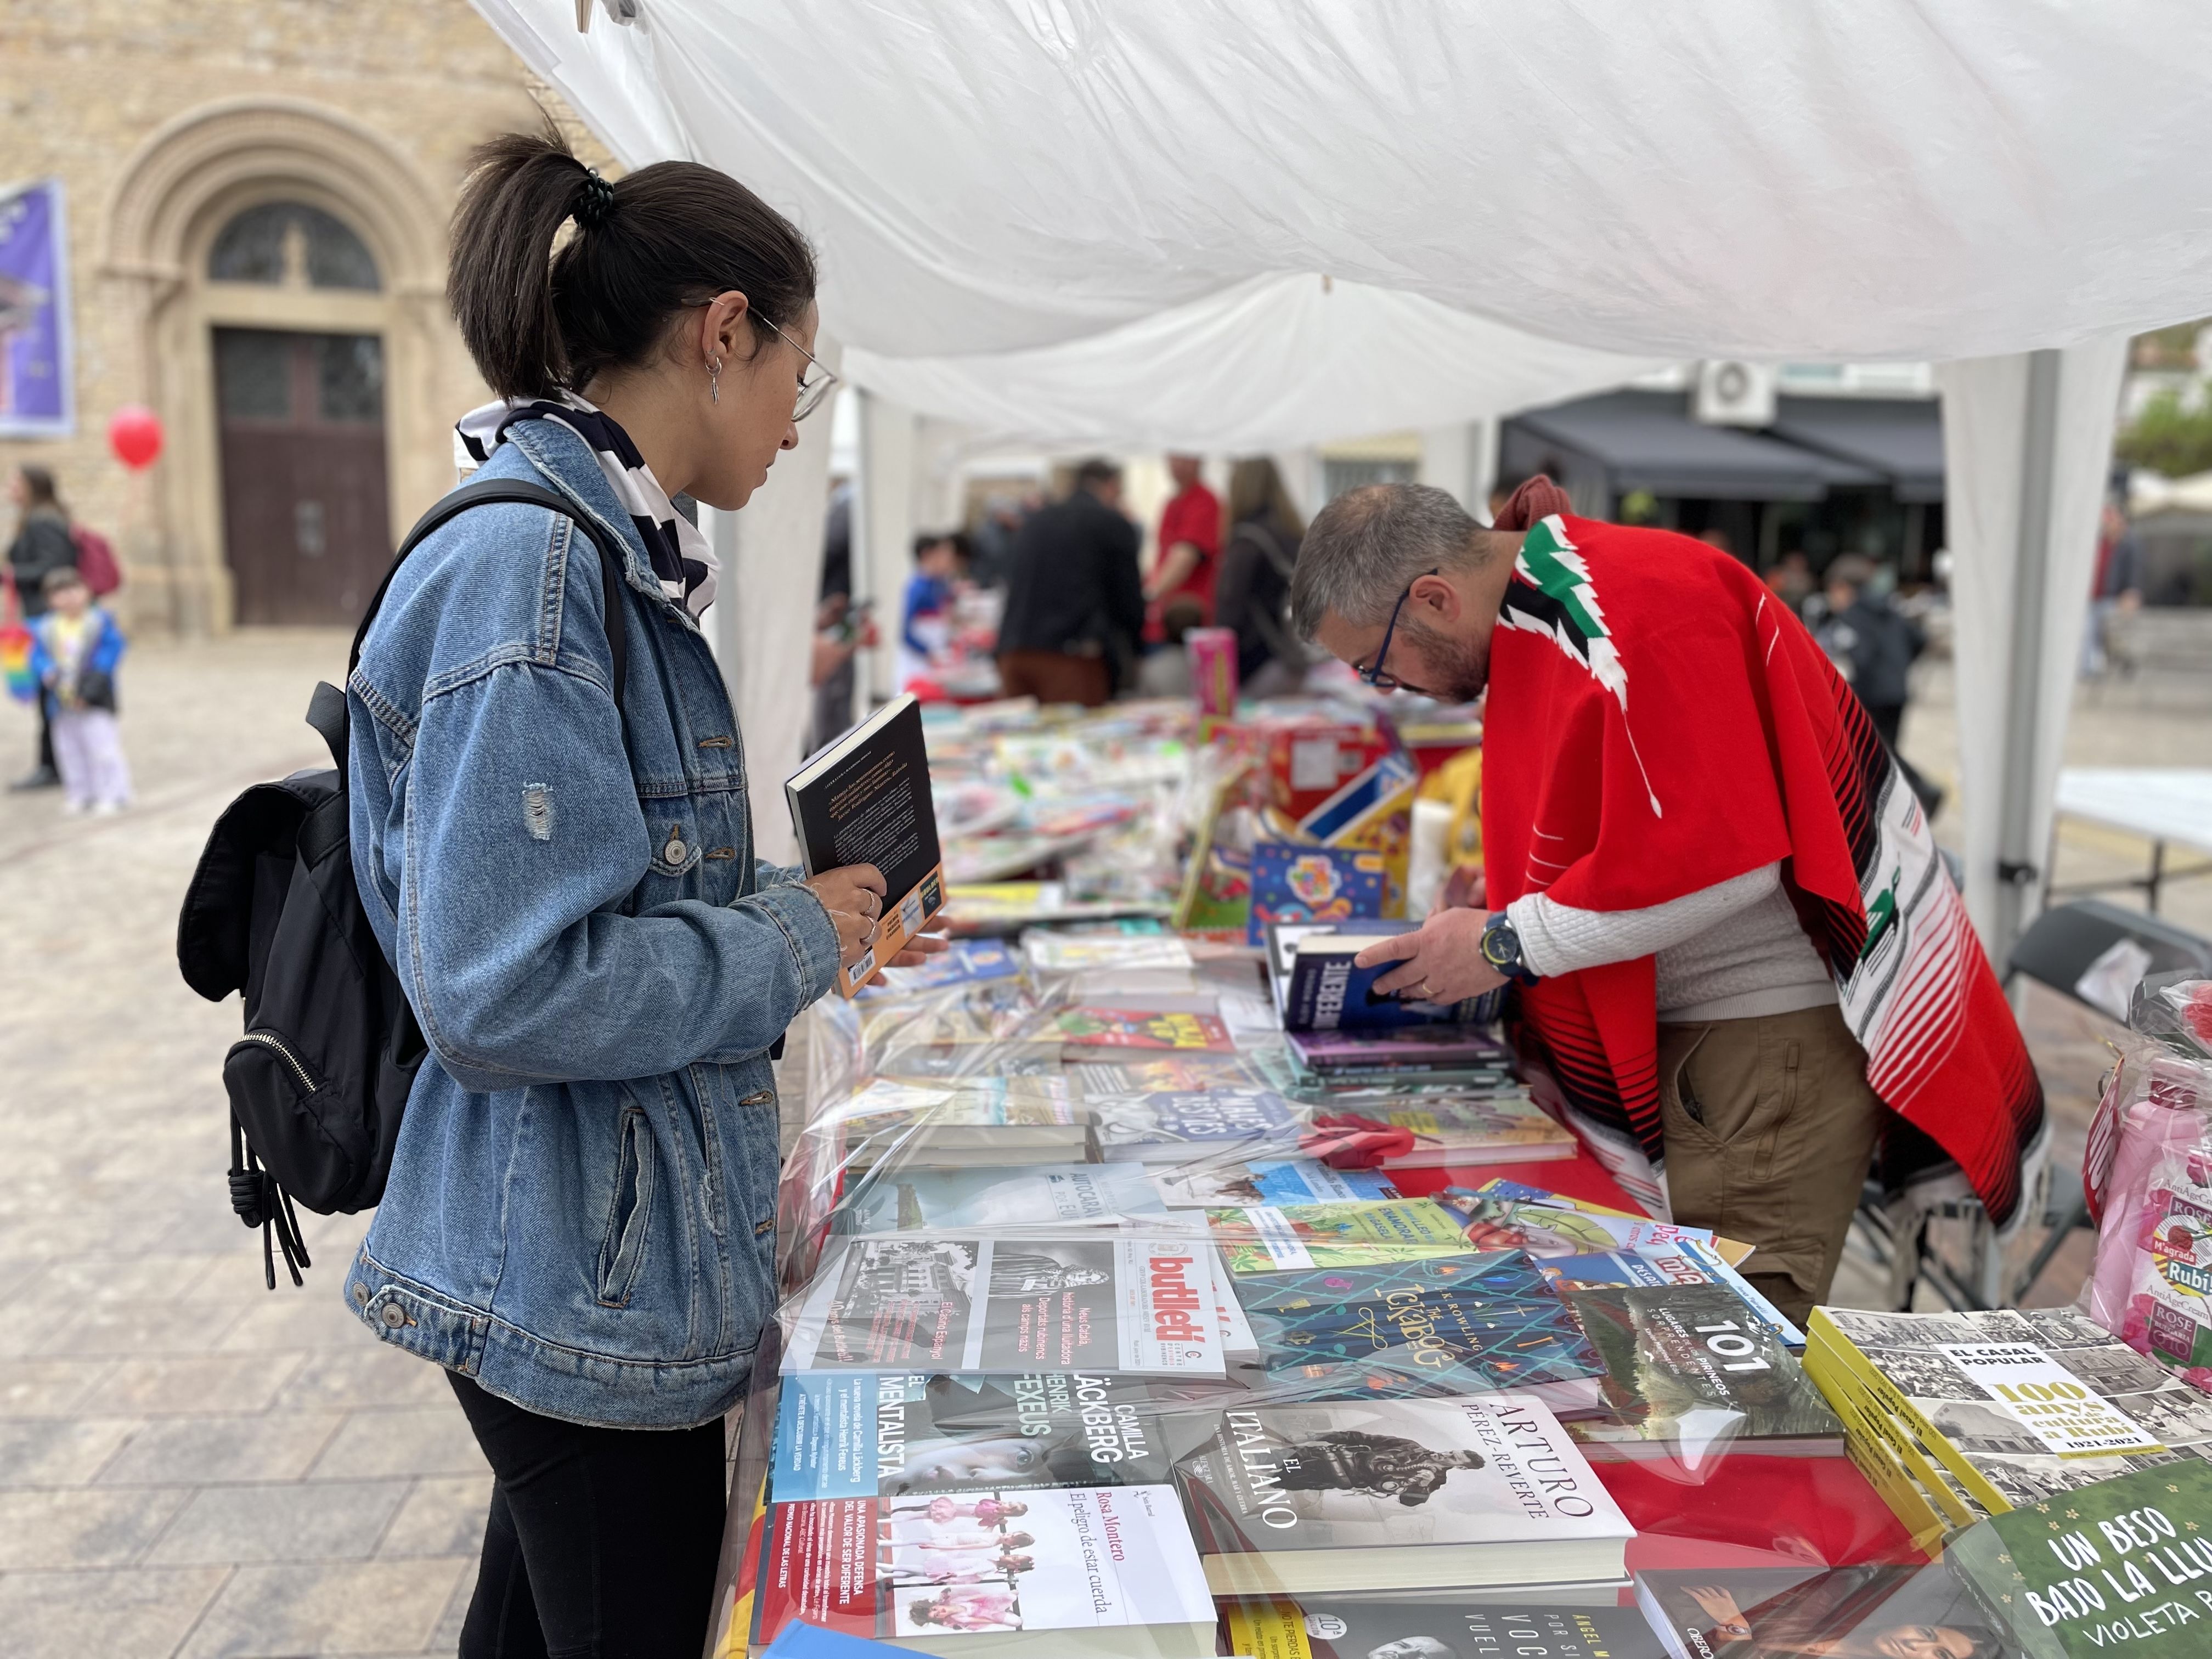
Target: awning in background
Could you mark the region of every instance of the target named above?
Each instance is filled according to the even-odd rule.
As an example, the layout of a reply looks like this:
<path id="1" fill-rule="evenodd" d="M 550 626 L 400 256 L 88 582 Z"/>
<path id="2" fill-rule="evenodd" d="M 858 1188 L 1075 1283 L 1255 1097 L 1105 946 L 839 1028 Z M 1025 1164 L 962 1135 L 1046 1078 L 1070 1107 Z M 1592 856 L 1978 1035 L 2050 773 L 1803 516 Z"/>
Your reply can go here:
<path id="1" fill-rule="evenodd" d="M 1699 423 L 1690 417 L 1683 393 L 1622 390 L 1515 416 L 1502 433 L 1501 475 L 1510 477 L 1559 462 L 1575 488 L 1593 467 L 1603 469 L 1605 493 L 1616 496 L 1640 490 L 1661 496 L 1734 500 L 1805 501 L 1821 500 L 1832 487 L 1879 485 L 1884 477 L 1871 469 L 1753 432 Z"/>
<path id="2" fill-rule="evenodd" d="M 1941 403 L 1936 399 L 1784 397 L 1778 400 L 1777 419 L 1765 431 L 1772 438 L 1872 471 L 1886 480 L 1901 503 L 1925 503 L 1942 501 L 1946 487 Z"/>

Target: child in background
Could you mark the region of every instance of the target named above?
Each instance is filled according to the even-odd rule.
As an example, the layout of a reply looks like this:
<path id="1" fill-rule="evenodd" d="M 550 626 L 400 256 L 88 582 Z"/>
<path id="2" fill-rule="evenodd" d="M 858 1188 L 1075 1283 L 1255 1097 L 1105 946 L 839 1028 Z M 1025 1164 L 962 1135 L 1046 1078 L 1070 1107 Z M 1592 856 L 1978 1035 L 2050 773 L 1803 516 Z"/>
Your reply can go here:
<path id="1" fill-rule="evenodd" d="M 951 535 L 926 532 L 915 538 L 915 568 L 903 594 L 896 667 L 897 684 L 902 691 L 911 689 L 915 681 L 931 679 L 935 665 L 945 657 L 951 643 L 954 602 L 954 580 L 959 571 L 959 545 Z"/>
<path id="2" fill-rule="evenodd" d="M 33 623 L 32 669 L 40 685 L 52 725 L 56 762 L 66 794 L 66 811 L 111 815 L 129 803 L 131 793 L 129 770 L 118 738 L 115 677 L 125 641 L 112 615 L 94 603 L 84 580 L 73 566 L 48 571 L 42 587 L 49 609 Z"/>

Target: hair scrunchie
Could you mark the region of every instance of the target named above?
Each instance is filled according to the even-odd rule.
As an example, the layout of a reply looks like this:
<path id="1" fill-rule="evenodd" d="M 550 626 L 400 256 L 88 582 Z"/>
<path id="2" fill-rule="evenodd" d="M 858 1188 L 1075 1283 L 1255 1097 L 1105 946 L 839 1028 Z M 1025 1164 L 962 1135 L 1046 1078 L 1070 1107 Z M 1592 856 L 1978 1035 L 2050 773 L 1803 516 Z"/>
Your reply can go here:
<path id="1" fill-rule="evenodd" d="M 571 210 L 572 215 L 579 225 L 587 229 L 598 228 L 606 221 L 615 207 L 614 185 L 602 177 L 596 168 L 586 167 L 580 197 Z"/>
<path id="2" fill-rule="evenodd" d="M 1492 528 L 1499 531 L 1524 532 L 1551 514 L 1572 513 L 1572 505 L 1565 492 L 1545 475 L 1539 474 L 1526 480 L 1513 493 L 1494 517 Z"/>

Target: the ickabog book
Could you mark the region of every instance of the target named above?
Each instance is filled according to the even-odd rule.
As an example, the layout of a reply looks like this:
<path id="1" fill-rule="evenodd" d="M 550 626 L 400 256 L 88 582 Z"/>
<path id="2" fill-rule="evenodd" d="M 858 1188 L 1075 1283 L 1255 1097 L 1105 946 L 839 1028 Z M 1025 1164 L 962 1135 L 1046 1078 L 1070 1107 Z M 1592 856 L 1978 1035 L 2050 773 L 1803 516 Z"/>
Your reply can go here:
<path id="1" fill-rule="evenodd" d="M 1310 1594 L 1590 1580 L 1620 1576 L 1632 1528 L 1556 1419 L 1533 1395 L 1516 1394 L 1450 1399 L 1387 1400 L 1223 1408 L 1210 1441 L 1176 1460 L 1176 1481 L 1216 1595 Z"/>
<path id="2" fill-rule="evenodd" d="M 943 907 L 945 882 L 919 705 L 913 696 L 902 694 L 816 753 L 786 783 L 787 799 L 808 876 L 852 865 L 874 865 L 885 882 L 877 937 L 857 961 L 838 969 L 835 984 L 842 995 L 853 996 Z"/>
<path id="3" fill-rule="evenodd" d="M 1236 1276 L 1233 1289 L 1247 1316 L 1271 1389 L 1315 1400 L 1475 1394 L 1514 1389 L 1534 1394 L 1558 1414 L 1586 1415 L 1598 1410 L 1603 1364 L 1575 1318 L 1529 1258 L 1520 1252 L 1496 1252 L 1382 1265 Z"/>

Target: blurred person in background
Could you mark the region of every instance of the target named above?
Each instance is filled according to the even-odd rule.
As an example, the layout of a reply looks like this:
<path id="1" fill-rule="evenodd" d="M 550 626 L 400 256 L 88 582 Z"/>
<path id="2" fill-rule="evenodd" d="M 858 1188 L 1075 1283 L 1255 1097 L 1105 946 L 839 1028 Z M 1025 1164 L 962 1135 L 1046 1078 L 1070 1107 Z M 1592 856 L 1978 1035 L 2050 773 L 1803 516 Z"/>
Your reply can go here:
<path id="1" fill-rule="evenodd" d="M 860 644 L 859 629 L 866 617 L 854 613 L 852 603 L 852 529 L 855 487 L 851 479 L 839 479 L 832 485 L 825 521 L 811 681 L 813 694 L 808 743 L 810 752 L 841 735 L 852 725 L 855 675 L 852 659 Z"/>
<path id="2" fill-rule="evenodd" d="M 1187 598 L 1199 607 L 1201 625 L 1213 615 L 1223 533 L 1222 504 L 1201 480 L 1201 460 L 1196 455 L 1176 453 L 1166 456 L 1167 471 L 1178 489 L 1163 509 L 1158 536 L 1158 556 L 1144 592 L 1152 611 L 1147 630 L 1147 640 L 1162 640 L 1164 606 L 1172 600 Z"/>
<path id="3" fill-rule="evenodd" d="M 1012 568 L 1015 541 L 1024 518 L 1021 504 L 1013 495 L 996 493 L 988 499 L 983 517 L 971 537 L 972 555 L 969 571 L 970 579 L 981 588 L 1001 588 L 1008 583 Z"/>
<path id="4" fill-rule="evenodd" d="M 2140 545 L 2118 501 L 2108 498 L 2102 509 L 2090 600 L 2083 639 L 2081 678 L 2100 678 L 2109 671 L 2115 652 L 2112 624 L 2115 616 L 2134 611 L 2142 603 L 2142 563 Z M 2131 669 L 2133 664 L 2123 659 L 2123 669 Z"/>
<path id="5" fill-rule="evenodd" d="M 1784 555 L 1767 573 L 1765 580 L 1769 589 L 1794 613 L 1802 617 L 1807 603 L 1817 587 L 1806 554 L 1801 550 L 1793 550 Z"/>
<path id="6" fill-rule="evenodd" d="M 1262 457 L 1237 460 L 1232 470 L 1224 516 L 1225 533 L 1215 614 L 1217 624 L 1236 631 L 1239 684 L 1244 694 L 1257 697 L 1284 695 L 1298 689 L 1310 659 L 1287 621 L 1287 600 L 1305 526 L 1272 459 Z"/>
<path id="7" fill-rule="evenodd" d="M 1902 720 L 1911 696 L 1910 668 L 1926 648 L 1926 636 L 1917 623 L 1899 611 L 1875 586 L 1876 569 L 1870 559 L 1853 554 L 1838 556 L 1827 568 L 1823 592 L 1808 604 L 1808 621 L 1818 642 L 1850 687 L 1896 762 L 1905 780 L 1931 818 L 1939 808 L 1945 792 L 1925 779 L 1903 757 L 1899 745 Z"/>
<path id="8" fill-rule="evenodd" d="M 1142 538 L 1137 526 L 1120 510 L 1123 482 L 1119 466 L 1095 458 L 1079 465 L 1069 496 L 1030 514 L 1016 539 L 1008 594 L 996 649 L 1004 695 L 1097 707 L 1110 700 L 1117 690 L 1133 683 L 1136 650 L 1145 621 L 1145 603 L 1138 562 Z"/>
<path id="9" fill-rule="evenodd" d="M 117 725 L 116 674 L 125 643 L 112 614 L 94 603 L 88 585 L 74 565 L 48 571 L 43 583 L 47 608 L 33 625 L 33 672 L 40 686 L 41 706 L 52 732 L 57 763 L 67 795 L 66 811 L 107 816 L 129 805 L 132 786 Z"/>
<path id="10" fill-rule="evenodd" d="M 903 590 L 896 665 L 896 683 L 899 691 L 912 690 L 915 681 L 931 679 L 951 643 L 956 580 L 962 563 L 958 543 L 950 532 L 924 532 L 914 538 L 914 568 Z"/>
<path id="11" fill-rule="evenodd" d="M 50 573 L 75 567 L 77 561 L 69 515 L 60 501 L 53 474 L 44 467 L 25 464 L 9 477 L 9 497 L 17 514 L 16 529 L 6 556 L 22 615 L 27 623 L 44 616 L 49 604 L 43 585 Z M 56 766 L 47 699 L 40 698 L 40 728 L 34 767 L 8 787 L 15 792 L 58 787 L 62 780 Z"/>

